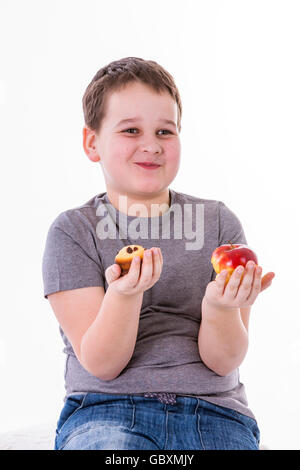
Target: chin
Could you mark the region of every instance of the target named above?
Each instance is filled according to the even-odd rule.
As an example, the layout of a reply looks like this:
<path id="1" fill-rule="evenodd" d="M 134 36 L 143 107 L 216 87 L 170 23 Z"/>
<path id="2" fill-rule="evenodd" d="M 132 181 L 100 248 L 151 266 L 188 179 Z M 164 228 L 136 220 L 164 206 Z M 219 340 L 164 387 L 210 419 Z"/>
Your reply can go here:
<path id="1" fill-rule="evenodd" d="M 137 192 L 142 193 L 148 195 L 152 194 L 154 195 L 163 191 L 167 186 L 166 184 L 162 185 L 161 183 L 157 182 L 146 182 L 145 182 L 140 181 L 136 183 L 136 182 L 132 185 L 131 190 L 135 189 Z"/>

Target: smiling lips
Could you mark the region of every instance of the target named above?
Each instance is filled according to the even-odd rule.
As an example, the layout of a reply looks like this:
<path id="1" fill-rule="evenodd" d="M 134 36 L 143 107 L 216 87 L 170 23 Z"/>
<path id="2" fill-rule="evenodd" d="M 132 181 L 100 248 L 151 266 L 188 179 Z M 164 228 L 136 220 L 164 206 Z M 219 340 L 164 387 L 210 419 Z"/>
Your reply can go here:
<path id="1" fill-rule="evenodd" d="M 139 166 L 145 169 L 151 170 L 156 169 L 160 167 L 160 165 L 144 162 L 140 162 L 142 163 L 135 163 Z"/>

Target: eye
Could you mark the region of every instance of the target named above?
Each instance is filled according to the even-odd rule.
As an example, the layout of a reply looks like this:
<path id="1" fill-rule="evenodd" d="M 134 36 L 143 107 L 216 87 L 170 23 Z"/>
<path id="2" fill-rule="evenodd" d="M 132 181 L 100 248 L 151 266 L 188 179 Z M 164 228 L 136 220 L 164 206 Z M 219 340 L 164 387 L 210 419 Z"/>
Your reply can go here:
<path id="1" fill-rule="evenodd" d="M 129 131 L 138 130 L 135 128 L 131 128 L 127 129 L 121 132 L 127 133 Z M 171 133 L 170 131 L 165 129 L 161 129 L 161 131 L 163 131 L 171 134 Z M 129 133 L 131 133 L 130 131 Z"/>
<path id="2" fill-rule="evenodd" d="M 131 128 L 123 131 L 121 132 L 129 132 L 127 131 L 137 130 L 135 128 Z M 132 132 L 130 132 L 130 133 L 131 133 Z"/>
<path id="3" fill-rule="evenodd" d="M 171 134 L 172 133 L 168 130 L 164 129 L 161 130 L 164 132 L 166 132 Z"/>

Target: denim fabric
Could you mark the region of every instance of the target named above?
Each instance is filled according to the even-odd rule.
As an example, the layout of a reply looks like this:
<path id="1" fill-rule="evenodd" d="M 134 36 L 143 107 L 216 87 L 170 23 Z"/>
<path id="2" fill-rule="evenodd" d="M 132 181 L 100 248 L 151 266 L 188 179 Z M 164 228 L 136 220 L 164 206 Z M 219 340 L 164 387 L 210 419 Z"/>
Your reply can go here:
<path id="1" fill-rule="evenodd" d="M 259 430 L 255 420 L 234 410 L 218 406 L 198 398 L 177 396 L 176 404 L 163 404 L 155 398 L 148 398 L 136 395 L 118 395 L 94 393 L 86 393 L 69 396 L 66 400 L 60 415 L 57 425 L 54 450 L 184 450 L 259 450 Z"/>

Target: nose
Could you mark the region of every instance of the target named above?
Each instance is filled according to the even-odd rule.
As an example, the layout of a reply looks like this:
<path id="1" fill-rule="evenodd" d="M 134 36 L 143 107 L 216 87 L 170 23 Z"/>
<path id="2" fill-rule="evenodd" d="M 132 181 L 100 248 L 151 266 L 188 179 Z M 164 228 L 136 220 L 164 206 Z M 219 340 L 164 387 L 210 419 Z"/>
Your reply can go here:
<path id="1" fill-rule="evenodd" d="M 161 149 L 159 145 L 155 143 L 150 143 L 152 144 L 142 145 L 141 148 L 142 152 L 155 153 L 160 153 L 161 151 Z"/>

